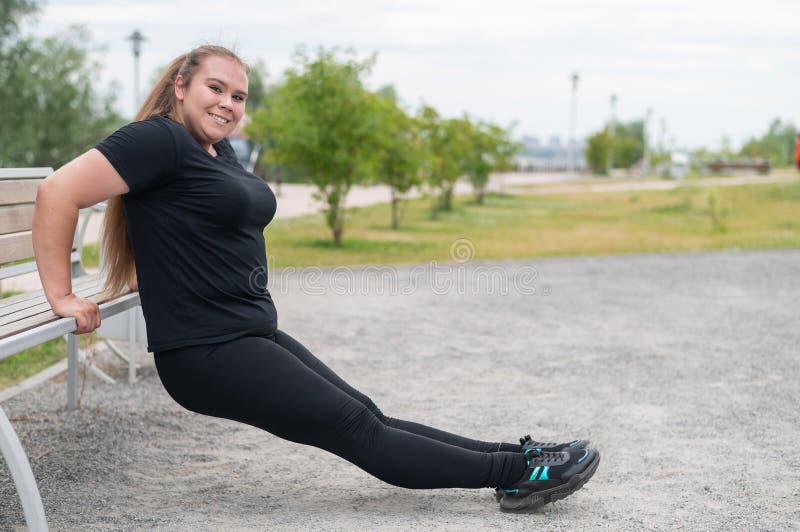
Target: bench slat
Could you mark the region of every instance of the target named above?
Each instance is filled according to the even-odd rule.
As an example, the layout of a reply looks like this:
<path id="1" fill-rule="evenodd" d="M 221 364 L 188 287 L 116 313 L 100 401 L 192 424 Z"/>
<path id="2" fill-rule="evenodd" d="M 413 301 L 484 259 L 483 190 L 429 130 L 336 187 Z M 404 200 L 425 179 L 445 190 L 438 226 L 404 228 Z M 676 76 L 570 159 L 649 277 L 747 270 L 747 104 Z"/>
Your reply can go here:
<path id="1" fill-rule="evenodd" d="M 0 207 L 0 235 L 31 230 L 34 212 L 34 204 L 23 204 L 21 205 L 13 205 Z"/>
<path id="2" fill-rule="evenodd" d="M 43 294 L 41 297 L 36 299 L 27 301 L 23 307 L 15 311 L 0 317 L 0 327 L 7 325 L 13 325 L 14 322 L 45 312 L 52 308 Z M 97 283 L 72 291 L 77 295 L 84 298 L 102 293 L 102 282 Z"/>
<path id="3" fill-rule="evenodd" d="M 34 299 L 44 295 L 44 291 L 42 289 L 38 290 L 28 291 L 6 298 L 0 299 L 0 317 L 8 313 L 6 311 L 8 307 Z M 84 286 L 88 283 L 93 283 L 98 274 L 91 274 L 80 277 L 76 277 L 72 279 L 72 285 L 73 291 Z"/>
<path id="4" fill-rule="evenodd" d="M 24 232 L 7 235 L 0 235 L 0 264 L 2 264 L 24 259 L 30 258 L 34 256 L 31 231 Z"/>
<path id="5" fill-rule="evenodd" d="M 0 326 L 0 340 L 27 330 L 40 326 L 62 318 L 51 311 L 48 304 L 48 310 L 39 313 L 35 315 Z M 85 298 L 99 304 L 114 300 L 103 297 L 99 294 L 85 295 Z"/>
<path id="6" fill-rule="evenodd" d="M 34 292 L 36 297 L 27 299 L 10 304 L 4 304 L 0 305 L 0 325 L 5 325 L 22 318 L 24 313 L 36 313 L 50 308 L 42 289 Z M 103 280 L 95 276 L 93 276 L 77 285 L 73 282 L 73 293 L 83 297 L 87 294 L 91 295 L 101 292 L 103 285 Z"/>
<path id="7" fill-rule="evenodd" d="M 38 186 L 42 179 L 14 179 L 12 180 L 0 180 L 0 205 L 22 204 L 35 202 Z"/>
<path id="8" fill-rule="evenodd" d="M 74 331 L 76 327 L 75 318 L 61 318 L 56 316 L 52 321 L 39 327 L 33 326 L 30 329 L 8 338 L 0 339 L 0 360 L 26 349 L 32 347 Z M 140 304 L 138 293 L 130 293 L 108 302 L 100 303 L 100 311 L 101 319 L 105 319 L 116 314 L 135 307 Z"/>

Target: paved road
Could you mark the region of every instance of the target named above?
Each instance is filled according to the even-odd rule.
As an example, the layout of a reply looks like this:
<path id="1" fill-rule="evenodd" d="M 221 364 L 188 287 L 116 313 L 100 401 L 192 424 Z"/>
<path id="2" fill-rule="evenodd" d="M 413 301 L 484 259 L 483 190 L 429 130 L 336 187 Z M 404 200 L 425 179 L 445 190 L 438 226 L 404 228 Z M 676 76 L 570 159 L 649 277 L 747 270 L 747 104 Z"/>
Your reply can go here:
<path id="1" fill-rule="evenodd" d="M 511 440 L 528 431 L 540 438 L 590 437 L 604 456 L 595 478 L 577 494 L 532 515 L 500 513 L 489 490 L 410 491 L 385 485 L 338 458 L 318 450 L 285 442 L 257 429 L 186 412 L 168 398 L 150 362 L 136 387 L 87 382 L 81 412 L 64 412 L 65 383 L 50 382 L 4 403 L 32 460 L 54 530 L 353 530 L 432 530 L 609 529 L 790 530 L 800 523 L 800 358 L 800 249 L 789 250 L 612 256 L 450 265 L 405 266 L 391 269 L 326 270 L 321 280 L 288 271 L 273 276 L 272 285 L 283 328 L 302 340 L 343 377 L 372 397 L 386 413 L 480 438 Z M 22 523 L 14 491 L 0 465 L 0 530 Z"/>

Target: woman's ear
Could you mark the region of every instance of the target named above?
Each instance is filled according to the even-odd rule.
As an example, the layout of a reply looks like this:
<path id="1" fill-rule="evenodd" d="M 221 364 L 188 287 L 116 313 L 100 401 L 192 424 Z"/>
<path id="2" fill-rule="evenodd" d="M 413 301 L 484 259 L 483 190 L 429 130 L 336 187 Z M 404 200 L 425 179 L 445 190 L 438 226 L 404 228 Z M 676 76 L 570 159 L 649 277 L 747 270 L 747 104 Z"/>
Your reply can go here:
<path id="1" fill-rule="evenodd" d="M 181 102 L 184 98 L 186 85 L 184 78 L 180 74 L 175 79 L 174 88 L 176 99 Z"/>

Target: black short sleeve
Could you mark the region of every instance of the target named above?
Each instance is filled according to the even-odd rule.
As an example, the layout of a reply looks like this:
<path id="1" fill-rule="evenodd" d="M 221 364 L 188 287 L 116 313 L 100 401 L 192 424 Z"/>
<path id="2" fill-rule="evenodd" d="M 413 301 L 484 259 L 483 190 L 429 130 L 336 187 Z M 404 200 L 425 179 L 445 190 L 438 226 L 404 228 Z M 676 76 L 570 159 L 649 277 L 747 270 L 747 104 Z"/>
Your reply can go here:
<path id="1" fill-rule="evenodd" d="M 108 160 L 128 185 L 132 194 L 143 192 L 174 174 L 179 156 L 173 132 L 170 128 L 166 118 L 156 117 L 150 119 L 131 123 L 121 128 L 100 143 L 96 147 Z"/>

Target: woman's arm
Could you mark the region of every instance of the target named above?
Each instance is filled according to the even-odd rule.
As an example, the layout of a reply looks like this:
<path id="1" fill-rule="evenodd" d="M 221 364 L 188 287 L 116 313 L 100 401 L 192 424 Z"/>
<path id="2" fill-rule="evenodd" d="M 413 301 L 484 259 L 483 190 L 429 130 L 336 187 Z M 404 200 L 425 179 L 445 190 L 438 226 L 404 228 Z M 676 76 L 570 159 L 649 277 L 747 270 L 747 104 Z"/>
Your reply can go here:
<path id="1" fill-rule="evenodd" d="M 75 317 L 78 326 L 76 334 L 91 332 L 101 324 L 98 304 L 72 293 L 70 263 L 70 256 L 79 209 L 87 207 L 99 202 L 128 192 L 128 186 L 119 174 L 104 156 L 97 149 L 91 149 L 60 168 L 44 180 L 38 187 L 32 229 L 34 252 L 39 273 L 46 297 L 56 315 Z"/>

